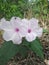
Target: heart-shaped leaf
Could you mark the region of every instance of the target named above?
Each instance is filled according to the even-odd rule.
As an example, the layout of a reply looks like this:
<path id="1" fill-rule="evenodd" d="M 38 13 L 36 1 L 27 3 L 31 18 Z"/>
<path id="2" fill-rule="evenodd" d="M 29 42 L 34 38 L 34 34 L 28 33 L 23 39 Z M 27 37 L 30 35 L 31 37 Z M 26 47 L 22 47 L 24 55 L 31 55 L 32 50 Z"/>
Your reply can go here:
<path id="1" fill-rule="evenodd" d="M 18 51 L 18 47 L 20 47 L 18 45 L 14 45 L 11 41 L 7 42 L 4 42 L 1 48 L 0 49 L 0 65 L 6 65 L 6 64 L 11 58 L 15 56 L 15 55 Z"/>
<path id="2" fill-rule="evenodd" d="M 36 40 L 34 40 L 31 44 L 31 48 L 30 46 L 31 50 L 33 50 L 34 53 L 36 53 L 36 55 L 40 57 L 40 58 L 44 60 L 44 57 L 43 48 L 41 44 L 41 43 L 37 37 Z"/>

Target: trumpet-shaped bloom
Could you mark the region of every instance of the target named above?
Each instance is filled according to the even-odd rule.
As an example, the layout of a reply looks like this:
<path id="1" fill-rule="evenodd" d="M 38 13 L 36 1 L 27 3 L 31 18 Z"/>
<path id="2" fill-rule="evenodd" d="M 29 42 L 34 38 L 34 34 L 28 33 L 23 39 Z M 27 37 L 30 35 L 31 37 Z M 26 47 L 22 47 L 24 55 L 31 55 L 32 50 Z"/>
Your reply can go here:
<path id="1" fill-rule="evenodd" d="M 0 29 L 3 30 L 4 30 L 3 36 L 4 40 L 8 41 L 12 40 L 15 44 L 20 44 L 22 41 L 22 37 L 26 37 L 24 38 L 29 42 L 31 42 L 37 38 L 35 37 L 41 37 L 43 29 L 39 26 L 38 21 L 37 19 L 33 18 L 29 20 L 24 18 L 25 19 L 21 19 L 18 17 L 12 17 L 10 21 L 6 21 L 3 17 L 1 20 L 0 25 Z"/>
<path id="2" fill-rule="evenodd" d="M 3 36 L 4 40 L 8 41 L 12 40 L 15 44 L 20 44 L 22 41 L 23 34 L 21 22 L 21 19 L 17 17 L 16 19 L 16 17 L 12 17 L 10 21 L 6 21 L 3 17 L 1 20 L 0 25 L 0 29 L 3 30 L 4 30 Z"/>
<path id="3" fill-rule="evenodd" d="M 41 37 L 43 29 L 42 31 L 42 27 L 41 29 L 40 26 L 38 24 L 38 20 L 34 18 L 33 18 L 29 20 L 26 19 L 22 19 L 23 26 L 25 34 L 23 35 L 25 35 L 25 39 L 30 42 L 36 39 L 36 37 Z"/>

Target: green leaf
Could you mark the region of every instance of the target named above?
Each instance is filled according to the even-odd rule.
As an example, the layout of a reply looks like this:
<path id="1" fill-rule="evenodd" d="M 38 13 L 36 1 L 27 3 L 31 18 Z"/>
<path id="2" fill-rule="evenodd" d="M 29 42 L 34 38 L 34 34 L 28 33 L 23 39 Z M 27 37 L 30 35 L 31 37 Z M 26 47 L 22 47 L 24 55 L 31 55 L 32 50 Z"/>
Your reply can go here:
<path id="1" fill-rule="evenodd" d="M 29 47 L 30 43 L 24 38 L 23 37 L 22 44 L 23 45 L 24 45 L 28 47 Z"/>
<path id="2" fill-rule="evenodd" d="M 40 58 L 44 60 L 43 48 L 38 38 L 32 42 L 31 45 L 31 51 L 32 49 L 35 54 L 36 52 L 36 55 L 40 57 Z"/>
<path id="3" fill-rule="evenodd" d="M 29 47 L 30 42 L 29 44 L 24 38 L 22 41 L 22 42 L 19 47 L 19 52 L 22 56 L 23 58 L 27 57 L 28 53 L 28 51 L 30 50 Z"/>
<path id="4" fill-rule="evenodd" d="M 29 49 L 25 46 L 24 45 L 20 45 L 19 48 L 19 52 L 23 58 L 27 57 Z"/>
<path id="5" fill-rule="evenodd" d="M 28 49 L 34 51 L 32 52 L 36 53 L 36 55 L 40 57 L 42 59 L 44 59 L 43 48 L 41 43 L 39 39 L 37 37 L 36 40 L 32 41 L 34 42 L 29 42 L 24 39 L 23 40 L 22 45 L 25 45 Z"/>
<path id="6" fill-rule="evenodd" d="M 11 58 L 15 56 L 15 55 L 18 51 L 18 47 L 20 47 L 18 45 L 14 45 L 11 41 L 7 42 L 4 42 L 1 48 L 0 49 L 0 65 L 6 65 L 6 64 Z"/>

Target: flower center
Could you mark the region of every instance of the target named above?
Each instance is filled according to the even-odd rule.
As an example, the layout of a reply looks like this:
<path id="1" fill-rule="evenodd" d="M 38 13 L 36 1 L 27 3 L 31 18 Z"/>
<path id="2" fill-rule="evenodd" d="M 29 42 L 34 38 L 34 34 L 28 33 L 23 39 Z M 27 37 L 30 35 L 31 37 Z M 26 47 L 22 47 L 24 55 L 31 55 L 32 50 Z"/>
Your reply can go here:
<path id="1" fill-rule="evenodd" d="M 28 33 L 31 33 L 31 29 L 28 29 Z"/>
<path id="2" fill-rule="evenodd" d="M 17 28 L 14 30 L 17 32 L 19 32 L 19 29 Z"/>

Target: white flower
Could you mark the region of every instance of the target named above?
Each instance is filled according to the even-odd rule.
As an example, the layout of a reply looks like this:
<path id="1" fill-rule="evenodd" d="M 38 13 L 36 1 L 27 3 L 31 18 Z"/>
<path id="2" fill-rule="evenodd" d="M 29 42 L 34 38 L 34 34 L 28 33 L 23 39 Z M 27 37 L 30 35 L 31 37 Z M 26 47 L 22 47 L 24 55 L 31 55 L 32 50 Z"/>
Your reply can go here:
<path id="1" fill-rule="evenodd" d="M 29 20 L 28 20 L 24 18 L 23 20 L 22 18 L 23 28 L 25 29 L 23 29 L 25 33 L 24 33 L 26 40 L 30 42 L 36 39 L 36 37 L 41 37 L 43 29 L 42 31 L 42 27 L 41 29 L 40 26 L 38 24 L 38 20 L 34 18 L 33 18 Z"/>
<path id="2" fill-rule="evenodd" d="M 38 20 L 34 18 L 33 18 L 29 20 L 24 18 L 24 19 L 21 20 L 19 17 L 12 17 L 10 21 L 6 21 L 3 17 L 1 20 L 0 25 L 0 29 L 3 30 L 4 30 L 4 32 L 3 36 L 4 40 L 8 41 L 12 40 L 14 43 L 19 44 L 22 42 L 22 37 L 25 37 L 26 40 L 30 42 L 36 39 L 36 37 L 41 37 L 43 30 L 40 26 L 39 27 Z"/>
<path id="3" fill-rule="evenodd" d="M 16 19 L 16 17 L 12 17 L 10 21 L 6 21 L 3 17 L 1 20 L 0 25 L 0 29 L 3 30 L 4 30 L 4 32 L 3 36 L 4 40 L 8 41 L 12 40 L 15 44 L 20 44 L 22 41 L 23 34 L 21 22 L 21 19 L 17 17 Z"/>

